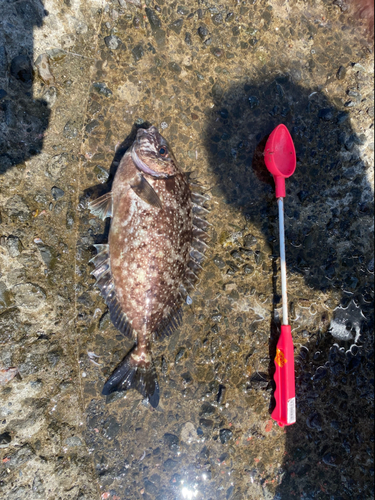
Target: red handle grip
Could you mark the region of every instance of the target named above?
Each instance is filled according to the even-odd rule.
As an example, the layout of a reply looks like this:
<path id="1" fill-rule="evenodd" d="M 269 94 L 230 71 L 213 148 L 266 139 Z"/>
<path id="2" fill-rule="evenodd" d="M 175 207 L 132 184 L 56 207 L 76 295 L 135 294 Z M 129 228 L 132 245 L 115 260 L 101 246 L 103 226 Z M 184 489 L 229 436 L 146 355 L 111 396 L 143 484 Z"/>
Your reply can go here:
<path id="1" fill-rule="evenodd" d="M 294 349 L 290 325 L 282 325 L 280 337 L 277 344 L 277 350 L 275 360 L 275 364 L 276 370 L 274 376 L 276 387 L 274 395 L 276 402 L 275 408 L 271 415 L 274 420 L 278 422 L 279 426 L 291 425 L 296 422 L 295 395 L 295 379 L 294 356 Z"/>

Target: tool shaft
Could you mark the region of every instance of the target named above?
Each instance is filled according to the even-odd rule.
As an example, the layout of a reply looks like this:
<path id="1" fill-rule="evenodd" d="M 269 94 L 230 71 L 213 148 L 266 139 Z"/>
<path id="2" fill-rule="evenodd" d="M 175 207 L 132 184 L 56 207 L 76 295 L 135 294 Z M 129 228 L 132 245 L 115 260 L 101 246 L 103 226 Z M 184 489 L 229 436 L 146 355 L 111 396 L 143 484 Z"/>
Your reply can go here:
<path id="1" fill-rule="evenodd" d="M 284 209 L 283 198 L 279 197 L 277 200 L 278 205 L 279 219 L 279 228 L 280 250 L 281 281 L 282 297 L 282 325 L 288 325 L 288 312 L 287 289 L 286 269 L 285 248 L 285 242 L 284 219 Z"/>

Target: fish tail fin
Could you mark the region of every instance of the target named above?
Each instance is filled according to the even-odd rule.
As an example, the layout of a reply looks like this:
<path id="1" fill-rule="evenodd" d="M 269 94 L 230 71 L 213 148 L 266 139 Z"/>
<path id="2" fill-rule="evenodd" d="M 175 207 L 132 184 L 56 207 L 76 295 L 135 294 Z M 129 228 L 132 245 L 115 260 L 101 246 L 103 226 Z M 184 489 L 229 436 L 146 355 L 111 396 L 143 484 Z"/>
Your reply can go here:
<path id="1" fill-rule="evenodd" d="M 147 398 L 150 404 L 155 408 L 159 405 L 159 386 L 156 371 L 150 354 L 147 361 L 139 361 L 139 356 L 137 346 L 135 346 L 124 358 L 116 368 L 105 384 L 102 391 L 102 395 L 108 395 L 116 391 L 125 391 L 131 388 L 136 389 L 143 397 Z"/>

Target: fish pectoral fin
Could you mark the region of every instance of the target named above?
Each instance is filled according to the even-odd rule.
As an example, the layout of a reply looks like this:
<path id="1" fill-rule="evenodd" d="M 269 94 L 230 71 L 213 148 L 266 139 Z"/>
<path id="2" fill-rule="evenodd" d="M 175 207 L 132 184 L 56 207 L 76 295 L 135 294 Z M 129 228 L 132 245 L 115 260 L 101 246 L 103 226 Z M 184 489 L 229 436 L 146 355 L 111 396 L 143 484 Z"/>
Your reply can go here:
<path id="1" fill-rule="evenodd" d="M 138 174 L 135 179 L 130 185 L 130 186 L 140 199 L 152 206 L 157 207 L 161 209 L 162 205 L 161 201 L 159 197 L 153 188 L 147 180 L 140 174 Z"/>
<path id="2" fill-rule="evenodd" d="M 103 220 L 108 217 L 112 217 L 112 192 L 109 192 L 98 198 L 89 203 L 88 207 L 90 211 L 93 215 L 97 216 Z"/>

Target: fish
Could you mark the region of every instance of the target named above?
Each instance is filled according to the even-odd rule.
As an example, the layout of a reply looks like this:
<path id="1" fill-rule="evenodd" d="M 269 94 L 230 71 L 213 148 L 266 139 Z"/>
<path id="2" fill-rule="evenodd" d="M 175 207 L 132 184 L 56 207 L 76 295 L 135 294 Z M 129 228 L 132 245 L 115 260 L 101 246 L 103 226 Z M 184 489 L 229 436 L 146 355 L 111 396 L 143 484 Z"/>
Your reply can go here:
<path id="1" fill-rule="evenodd" d="M 126 391 L 134 387 L 155 408 L 159 405 L 160 395 L 159 384 L 151 350 L 152 342 L 156 339 L 170 334 L 181 325 L 182 315 L 181 306 L 184 301 L 189 303 L 189 292 L 197 282 L 197 275 L 202 266 L 207 246 L 209 224 L 205 218 L 209 196 L 201 192 L 191 191 L 199 186 L 191 176 L 180 169 L 168 143 L 155 127 L 139 128 L 134 142 L 121 159 L 114 178 L 111 191 L 90 202 L 88 206 L 92 214 L 103 219 L 111 217 L 108 244 L 94 245 L 98 253 L 91 260 L 95 267 L 91 274 L 96 278 L 96 283 L 108 307 L 112 324 L 123 334 L 134 341 L 134 345 L 116 368 L 103 387 L 102 394 L 108 395 L 116 391 Z"/>

